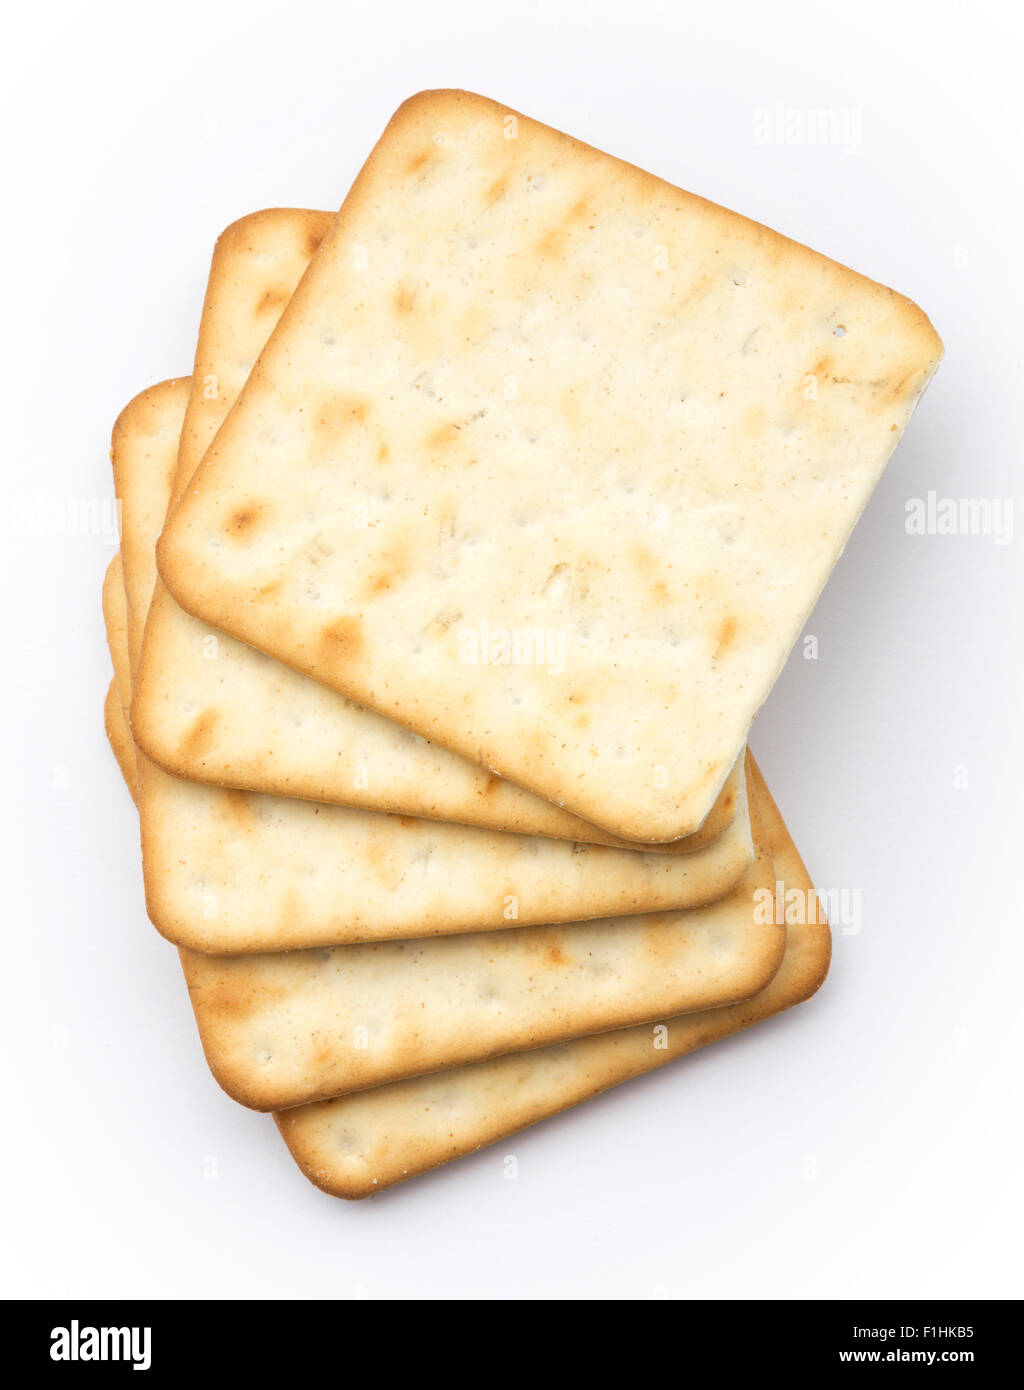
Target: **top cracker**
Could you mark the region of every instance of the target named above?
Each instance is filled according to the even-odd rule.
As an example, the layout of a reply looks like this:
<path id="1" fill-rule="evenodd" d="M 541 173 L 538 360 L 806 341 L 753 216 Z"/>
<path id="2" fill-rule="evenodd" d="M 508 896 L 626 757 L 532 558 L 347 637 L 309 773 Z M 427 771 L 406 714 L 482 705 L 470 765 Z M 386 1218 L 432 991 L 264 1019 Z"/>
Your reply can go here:
<path id="1" fill-rule="evenodd" d="M 943 351 L 926 315 L 907 299 L 798 244 L 484 98 L 444 90 L 414 96 L 392 117 L 164 534 L 159 551 L 162 576 L 185 608 L 346 694 L 626 839 L 670 841 L 698 829 Z"/>

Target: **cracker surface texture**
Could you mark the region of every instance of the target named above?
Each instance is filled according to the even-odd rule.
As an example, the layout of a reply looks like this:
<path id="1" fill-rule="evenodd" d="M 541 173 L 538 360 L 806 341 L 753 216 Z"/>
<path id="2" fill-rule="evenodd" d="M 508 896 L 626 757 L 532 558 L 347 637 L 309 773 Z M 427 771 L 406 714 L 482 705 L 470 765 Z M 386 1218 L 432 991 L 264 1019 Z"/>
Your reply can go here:
<path id="1" fill-rule="evenodd" d="M 345 694 L 626 840 L 671 841 L 698 829 L 719 792 L 751 725 L 943 351 L 926 315 L 906 298 L 794 242 L 484 98 L 456 91 L 416 96 L 397 111 L 316 254 L 161 539 L 160 568 L 181 606 Z M 566 655 L 563 663 L 527 659 L 537 633 Z"/>
<path id="2" fill-rule="evenodd" d="M 626 843 L 575 816 L 340 695 L 186 613 L 162 584 L 156 586 L 136 674 L 132 719 L 134 737 L 151 759 L 173 775 L 219 785 L 589 843 Z M 250 370 L 333 219 L 333 214 L 293 209 L 266 209 L 238 220 L 219 237 L 213 257 L 174 478 L 172 502 L 182 494 L 242 388 Z M 662 848 L 667 852 L 688 852 L 716 840 L 735 816 L 743 758 L 738 758 L 716 803 L 696 833 Z"/>
<path id="3" fill-rule="evenodd" d="M 295 1160 L 313 1183 L 334 1196 L 361 1198 L 502 1139 L 631 1078 L 650 1071 L 806 1000 L 818 989 L 828 972 L 832 935 L 820 909 L 788 927 L 784 962 L 768 987 L 744 1003 L 621 1030 L 380 1087 L 349 1096 L 278 1113 L 277 1122 Z M 815 898 L 811 879 L 755 764 L 752 771 L 752 796 L 770 848 L 778 880 L 810 902 Z M 681 1175 L 685 1177 L 685 1156 L 680 1157 Z"/>
<path id="4" fill-rule="evenodd" d="M 152 922 L 173 943 L 206 953 L 250 953 L 551 924 L 692 907 L 717 900 L 732 889 L 755 857 L 743 783 L 737 813 L 719 839 L 688 854 L 666 855 L 515 834 L 216 787 L 170 776 L 138 751 L 138 792 L 147 905 Z M 125 544 L 122 552 L 129 648 L 134 649 L 156 581 L 154 549 L 161 514 L 150 493 L 165 495 L 178 442 L 163 423 L 181 421 L 183 399 L 174 382 L 144 393 L 123 412 L 113 437 L 114 473 L 147 503 L 125 510 Z M 129 422 L 134 420 L 148 447 L 140 449 Z M 122 453 L 136 462 L 137 474 L 123 465 Z"/>

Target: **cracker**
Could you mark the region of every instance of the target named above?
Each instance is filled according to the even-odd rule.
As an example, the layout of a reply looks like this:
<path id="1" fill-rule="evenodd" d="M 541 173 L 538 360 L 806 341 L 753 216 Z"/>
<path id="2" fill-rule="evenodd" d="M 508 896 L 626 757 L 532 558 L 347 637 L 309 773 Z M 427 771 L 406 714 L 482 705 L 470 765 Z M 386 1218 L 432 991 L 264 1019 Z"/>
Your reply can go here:
<path id="1" fill-rule="evenodd" d="M 519 835 L 208 786 L 170 776 L 139 752 L 139 803 L 147 909 L 158 930 L 177 945 L 208 953 L 247 953 L 548 924 L 692 907 L 719 899 L 735 885 L 754 857 L 743 782 L 736 816 L 716 842 L 684 855 L 663 855 Z M 122 558 L 127 595 L 129 647 L 133 646 L 156 575 L 153 552 L 160 515 L 144 485 L 147 477 L 155 493 L 165 488 L 177 442 L 151 412 L 162 410 L 181 426 L 178 394 L 145 392 L 146 411 L 123 411 L 113 442 L 115 472 L 124 495 L 146 495 L 145 505 L 125 506 Z M 132 419 L 140 419 L 148 447 L 139 448 L 129 433 Z M 122 450 L 133 460 L 138 476 L 121 459 Z"/>
<path id="2" fill-rule="evenodd" d="M 241 641 L 216 633 L 180 608 L 166 589 L 158 585 L 148 620 L 132 716 L 134 736 L 146 753 L 170 774 L 212 784 L 590 843 L 624 843 L 577 817 L 416 736 L 295 671 L 264 659 Z M 213 257 L 171 496 L 180 496 L 244 384 L 247 375 L 334 216 L 327 213 L 270 208 L 233 223 L 219 238 Z M 683 853 L 710 843 L 728 826 L 735 812 L 743 759 L 738 760 L 720 796 L 697 833 L 664 849 Z"/>
<path id="3" fill-rule="evenodd" d="M 621 919 L 398 942 L 248 956 L 215 956 L 179 951 L 204 1051 L 214 1076 L 234 1099 L 260 1110 L 292 1106 L 405 1077 L 685 1010 L 723 1006 L 763 989 L 778 967 L 785 947 L 785 928 L 753 916 L 754 895 L 774 885 L 773 865 L 760 833 L 761 851 L 748 873 L 724 900 L 704 908 Z M 105 581 L 104 610 L 114 668 L 127 668 L 124 589 Z M 107 732 L 130 787 L 133 783 L 123 759 L 129 734 L 116 699 L 107 711 Z M 120 575 L 113 563 L 108 580 Z"/>
<path id="4" fill-rule="evenodd" d="M 775 233 L 477 95 L 425 92 L 400 107 L 369 159 L 162 536 L 159 561 L 166 584 L 189 612 L 624 839 L 673 841 L 700 826 L 943 351 L 925 314 L 907 299 Z M 566 642 L 564 670 L 515 660 L 515 637 L 538 632 Z"/>
<path id="5" fill-rule="evenodd" d="M 305 1175 L 326 1193 L 347 1198 L 361 1198 L 502 1139 L 617 1085 L 737 1032 L 811 997 L 824 980 L 829 964 L 832 938 L 821 910 L 787 926 L 787 943 L 781 967 L 767 988 L 744 1003 L 666 1020 L 663 1025 L 641 1025 L 438 1073 L 279 1113 L 276 1120 L 290 1151 Z M 805 902 L 817 902 L 810 878 L 756 766 L 751 769 L 752 794 L 784 892 L 796 888 Z"/>

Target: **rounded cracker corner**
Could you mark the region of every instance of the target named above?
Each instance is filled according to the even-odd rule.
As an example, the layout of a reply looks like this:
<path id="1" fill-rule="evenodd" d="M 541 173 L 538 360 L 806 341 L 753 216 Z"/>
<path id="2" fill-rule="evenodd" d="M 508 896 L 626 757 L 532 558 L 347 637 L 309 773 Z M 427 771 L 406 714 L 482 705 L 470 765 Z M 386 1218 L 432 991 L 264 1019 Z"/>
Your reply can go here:
<path id="1" fill-rule="evenodd" d="M 112 445 L 111 454 L 112 462 L 120 439 L 128 429 L 137 427 L 142 423 L 137 417 L 154 406 L 159 406 L 166 396 L 171 396 L 183 390 L 187 391 L 191 385 L 191 376 L 185 375 L 177 377 L 164 379 L 146 387 L 135 395 L 121 410 L 115 420 L 112 430 Z"/>
<path id="2" fill-rule="evenodd" d="M 168 745 L 159 715 L 159 709 L 155 707 L 147 686 L 141 678 L 145 670 L 145 651 L 132 691 L 132 697 L 128 712 L 133 741 L 149 761 L 169 776 L 181 778 L 186 775 L 181 766 L 178 757 L 180 750 L 173 741 Z"/>
<path id="3" fill-rule="evenodd" d="M 254 233 L 260 233 L 267 229 L 274 230 L 274 225 L 283 220 L 289 221 L 298 217 L 309 218 L 316 215 L 309 210 L 277 206 L 270 206 L 247 213 L 232 221 L 220 232 L 215 243 L 211 268 L 211 279 L 221 256 L 233 255 L 246 248 L 241 244 L 251 239 Z"/>
<path id="4" fill-rule="evenodd" d="M 176 522 L 176 513 L 172 513 L 167 519 L 161 533 L 156 542 L 155 557 L 157 571 L 162 581 L 173 597 L 186 612 L 190 611 L 182 599 L 182 590 L 178 578 L 178 565 L 187 566 L 187 557 L 183 558 L 180 553 L 177 533 L 180 525 Z"/>
<path id="5" fill-rule="evenodd" d="M 759 993 L 769 986 L 781 969 L 785 959 L 788 941 L 788 935 L 785 925 L 774 922 L 764 924 L 772 935 L 772 949 L 766 960 L 757 962 L 754 967 L 754 975 L 759 982 L 745 994 L 738 994 L 733 1003 L 739 1003 Z"/>
<path id="6" fill-rule="evenodd" d="M 318 1170 L 299 1162 L 298 1166 L 308 1180 L 323 1194 L 332 1198 L 347 1201 L 358 1201 L 370 1197 L 391 1185 L 379 1183 L 368 1177 L 361 1180 L 350 1180 Z"/>
<path id="7" fill-rule="evenodd" d="M 905 320 L 907 332 L 912 335 L 928 369 L 928 378 L 932 375 L 945 355 L 945 345 L 938 331 L 927 313 L 915 300 L 900 292 L 886 287 L 894 304 L 898 306 Z"/>
<path id="8" fill-rule="evenodd" d="M 463 106 L 474 106 L 491 108 L 513 114 L 512 109 L 479 94 L 461 88 L 427 88 L 419 91 L 404 100 L 395 110 L 386 129 L 397 128 L 448 108 Z"/>
<path id="9" fill-rule="evenodd" d="M 296 1117 L 286 1110 L 274 1112 L 273 1117 L 290 1155 L 304 1177 L 315 1187 L 327 1196 L 347 1201 L 357 1201 L 373 1195 L 391 1184 L 376 1182 L 368 1173 L 359 1178 L 352 1175 L 341 1176 L 317 1165 L 315 1159 L 296 1132 Z"/>
<path id="10" fill-rule="evenodd" d="M 152 925 L 161 937 L 175 947 L 201 955 L 213 954 L 208 942 L 196 936 L 193 928 L 186 918 L 162 901 L 158 885 L 162 876 L 158 867 L 151 865 L 153 872 L 147 872 L 147 865 L 152 857 L 143 852 L 143 883 L 146 912 Z"/>
<path id="11" fill-rule="evenodd" d="M 244 1080 L 242 1072 L 238 1069 L 232 1070 L 215 1055 L 212 1044 L 208 1048 L 206 1032 L 196 1012 L 195 1019 L 201 1047 L 210 1073 L 220 1088 L 232 1101 L 251 1111 L 265 1114 L 277 1112 L 280 1101 L 259 1094 L 258 1090 Z"/>

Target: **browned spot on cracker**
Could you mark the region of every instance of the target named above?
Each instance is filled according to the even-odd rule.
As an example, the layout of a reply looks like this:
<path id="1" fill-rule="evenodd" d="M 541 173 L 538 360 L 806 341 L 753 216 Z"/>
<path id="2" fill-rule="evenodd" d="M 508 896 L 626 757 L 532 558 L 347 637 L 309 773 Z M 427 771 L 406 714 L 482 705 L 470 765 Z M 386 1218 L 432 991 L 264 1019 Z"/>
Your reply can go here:
<path id="1" fill-rule="evenodd" d="M 257 314 L 280 310 L 287 303 L 290 296 L 286 291 L 278 290 L 267 290 L 257 306 Z"/>
<path id="2" fill-rule="evenodd" d="M 661 563 L 655 554 L 646 546 L 641 543 L 633 543 L 630 547 L 630 559 L 647 581 L 652 599 L 659 604 L 667 602 L 669 598 L 669 592 L 662 575 Z"/>
<path id="3" fill-rule="evenodd" d="M 487 189 L 484 196 L 484 204 L 485 208 L 489 208 L 502 198 L 507 190 L 508 184 L 508 180 L 507 176 L 503 175 L 495 179 Z"/>
<path id="4" fill-rule="evenodd" d="M 895 402 L 903 398 L 906 393 L 907 384 L 916 373 L 911 369 L 895 375 L 890 379 L 885 396 L 886 403 Z"/>
<path id="5" fill-rule="evenodd" d="M 222 1019 L 241 1020 L 251 1015 L 254 1011 L 250 992 L 235 987 L 227 981 L 222 981 L 212 988 L 202 992 L 202 1009 L 204 1013 L 212 1014 Z"/>
<path id="6" fill-rule="evenodd" d="M 283 588 L 284 582 L 283 578 L 278 577 L 261 586 L 257 591 L 257 598 L 262 601 L 267 600 L 277 595 Z"/>
<path id="7" fill-rule="evenodd" d="M 417 173 L 433 160 L 435 156 L 435 150 L 428 148 L 418 152 L 414 155 L 410 157 L 405 166 L 405 172 L 410 175 Z"/>
<path id="8" fill-rule="evenodd" d="M 461 427 L 452 421 L 431 431 L 427 438 L 426 443 L 429 448 L 447 448 L 457 437 Z"/>
<path id="9" fill-rule="evenodd" d="M 370 403 L 363 397 L 348 393 L 338 393 L 321 402 L 315 428 L 319 439 L 325 442 L 329 442 L 350 429 L 365 424 L 370 414 Z"/>
<path id="10" fill-rule="evenodd" d="M 335 1047 L 328 1041 L 323 1041 L 316 1048 L 310 1060 L 312 1069 L 318 1074 L 330 1067 L 337 1059 L 337 1053 Z"/>
<path id="11" fill-rule="evenodd" d="M 363 398 L 355 395 L 340 393 L 321 402 L 313 424 L 314 450 L 310 457 L 312 462 L 323 461 L 339 443 L 345 435 L 354 430 L 365 430 L 371 411 L 370 403 Z"/>
<path id="12" fill-rule="evenodd" d="M 320 644 L 329 651 L 334 659 L 353 660 L 362 655 L 365 644 L 362 623 L 358 617 L 342 616 L 324 628 L 320 637 Z"/>
<path id="13" fill-rule="evenodd" d="M 205 752 L 209 745 L 212 734 L 218 718 L 217 712 L 211 709 L 206 709 L 197 718 L 181 742 L 181 752 L 189 756 L 197 756 Z"/>
<path id="14" fill-rule="evenodd" d="M 716 647 L 712 658 L 717 661 L 726 651 L 733 642 L 737 629 L 737 623 L 736 618 L 730 615 L 723 620 L 719 628 Z"/>
<path id="15" fill-rule="evenodd" d="M 390 591 L 400 577 L 394 570 L 382 570 L 377 572 L 368 579 L 364 587 L 364 595 L 371 598 Z"/>
<path id="16" fill-rule="evenodd" d="M 251 827 L 253 820 L 249 793 L 233 789 L 222 789 L 222 800 L 229 819 L 234 824 L 236 828 L 248 831 Z"/>
<path id="17" fill-rule="evenodd" d="M 233 513 L 228 522 L 226 529 L 236 535 L 244 535 L 252 529 L 261 514 L 262 506 L 251 504 L 240 508 Z"/>
<path id="18" fill-rule="evenodd" d="M 407 542 L 400 536 L 396 536 L 387 547 L 380 552 L 376 568 L 369 573 L 364 585 L 364 594 L 369 598 L 388 592 L 406 577 L 410 568 L 410 556 Z"/>
<path id="19" fill-rule="evenodd" d="M 639 543 L 634 543 L 630 549 L 630 557 L 635 566 L 643 571 L 652 568 L 654 564 L 654 556 L 648 547 Z"/>
<path id="20" fill-rule="evenodd" d="M 564 228 L 551 228 L 535 243 L 534 251 L 540 258 L 552 260 L 560 259 L 563 254 L 566 232 Z"/>
<path id="21" fill-rule="evenodd" d="M 376 878 L 386 889 L 393 889 L 398 885 L 404 871 L 405 859 L 400 855 L 396 858 L 391 841 L 380 836 L 374 836 L 369 840 L 365 853 L 365 862 Z"/>
<path id="22" fill-rule="evenodd" d="M 400 317 L 410 315 L 415 305 L 416 290 L 402 283 L 396 290 L 393 299 L 395 311 Z"/>
<path id="23" fill-rule="evenodd" d="M 201 1003 L 203 1008 L 223 1019 L 238 1021 L 244 1020 L 272 1003 L 285 998 L 287 990 L 282 986 L 243 984 L 231 978 L 230 974 L 225 978 L 221 978 L 213 988 L 202 990 Z"/>
<path id="24" fill-rule="evenodd" d="M 388 862 L 389 853 L 378 836 L 370 839 L 364 851 L 366 863 L 375 868 L 380 869 Z"/>

